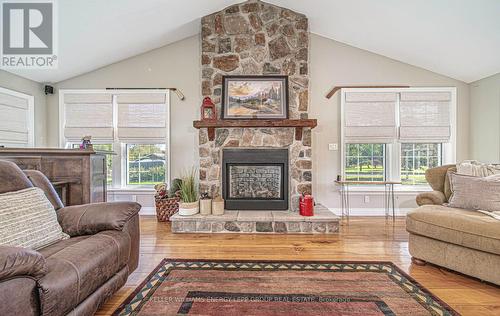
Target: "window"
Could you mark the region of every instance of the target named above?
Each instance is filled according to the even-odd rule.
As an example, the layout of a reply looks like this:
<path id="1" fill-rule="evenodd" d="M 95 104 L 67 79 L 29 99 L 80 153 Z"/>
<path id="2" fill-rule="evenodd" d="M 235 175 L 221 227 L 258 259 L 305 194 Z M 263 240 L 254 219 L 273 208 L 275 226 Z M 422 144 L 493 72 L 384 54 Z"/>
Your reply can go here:
<path id="1" fill-rule="evenodd" d="M 421 190 L 427 183 L 424 173 L 427 169 L 455 162 L 456 150 L 456 88 L 347 88 L 341 90 L 341 175 L 344 180 L 369 182 L 378 181 L 399 181 L 410 190 Z M 373 187 L 367 186 L 360 190 L 369 190 Z"/>
<path id="2" fill-rule="evenodd" d="M 0 146 L 13 147 L 34 147 L 34 98 L 33 96 L 0 87 L 0 116 L 3 120 L 0 120 Z"/>
<path id="3" fill-rule="evenodd" d="M 169 91 L 160 89 L 134 90 L 117 89 L 117 90 L 59 90 L 60 124 L 60 146 L 78 148 L 82 138 L 90 135 L 95 150 L 107 152 L 106 160 L 107 170 L 107 183 L 110 188 L 123 189 L 151 188 L 158 183 L 169 182 Z"/>
<path id="4" fill-rule="evenodd" d="M 426 184 L 425 175 L 425 171 L 429 168 L 437 167 L 442 164 L 442 157 L 441 150 L 442 144 L 428 143 L 429 144 L 417 143 L 403 143 L 401 146 L 401 180 L 404 185 L 417 185 Z"/>
<path id="5" fill-rule="evenodd" d="M 346 155 L 345 178 L 346 180 L 361 181 L 383 181 L 385 178 L 385 144 L 346 144 Z"/>
<path id="6" fill-rule="evenodd" d="M 165 182 L 166 165 L 165 146 L 164 144 L 127 144 L 127 185 L 152 185 Z"/>

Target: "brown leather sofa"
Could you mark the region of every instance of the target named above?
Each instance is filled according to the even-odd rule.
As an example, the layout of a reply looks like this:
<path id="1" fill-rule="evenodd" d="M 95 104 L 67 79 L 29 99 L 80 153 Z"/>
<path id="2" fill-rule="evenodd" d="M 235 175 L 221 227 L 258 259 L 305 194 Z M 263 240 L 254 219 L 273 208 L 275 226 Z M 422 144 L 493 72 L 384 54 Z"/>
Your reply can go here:
<path id="1" fill-rule="evenodd" d="M 13 163 L 0 160 L 0 193 L 15 191 L 34 186 L 42 188 L 56 210 L 58 219 L 64 232 L 72 237 L 36 251 L 19 247 L 0 246 L 0 315 L 15 315 L 19 316 L 40 315 L 93 315 L 103 303 L 125 284 L 129 274 L 137 268 L 139 252 L 139 220 L 138 213 L 141 208 L 140 204 L 127 202 L 101 203 L 64 207 L 51 184 L 43 174 L 37 171 L 22 171 Z"/>
<path id="2" fill-rule="evenodd" d="M 422 265 L 427 262 L 469 275 L 495 284 L 500 285 L 500 221 L 479 212 L 445 206 L 452 194 L 449 183 L 448 172 L 456 172 L 455 165 L 447 165 L 426 170 L 426 178 L 434 191 L 420 194 L 417 198 L 417 203 L 420 207 L 408 213 L 406 219 L 406 228 L 409 233 L 409 250 L 414 263 Z"/>

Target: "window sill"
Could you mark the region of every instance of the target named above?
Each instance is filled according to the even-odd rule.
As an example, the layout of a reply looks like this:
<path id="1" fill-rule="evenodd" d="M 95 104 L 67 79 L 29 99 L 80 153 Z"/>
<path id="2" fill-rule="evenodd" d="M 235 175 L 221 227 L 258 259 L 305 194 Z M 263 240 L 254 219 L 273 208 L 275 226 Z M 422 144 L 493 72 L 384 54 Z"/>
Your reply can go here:
<path id="1" fill-rule="evenodd" d="M 155 189 L 153 188 L 141 187 L 125 187 L 121 188 L 109 188 L 108 187 L 107 192 L 111 193 L 112 192 L 122 193 L 135 192 L 145 192 L 143 193 L 155 192 Z"/>

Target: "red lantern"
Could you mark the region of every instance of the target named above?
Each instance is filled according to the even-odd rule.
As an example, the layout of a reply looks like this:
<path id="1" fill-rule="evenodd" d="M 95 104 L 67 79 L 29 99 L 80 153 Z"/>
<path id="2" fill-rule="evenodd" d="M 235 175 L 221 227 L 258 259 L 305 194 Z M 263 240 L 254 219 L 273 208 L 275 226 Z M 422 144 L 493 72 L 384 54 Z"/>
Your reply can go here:
<path id="1" fill-rule="evenodd" d="M 215 105 L 211 99 L 210 97 L 205 97 L 202 104 L 201 109 L 201 119 L 204 120 L 216 120 L 216 109 Z"/>

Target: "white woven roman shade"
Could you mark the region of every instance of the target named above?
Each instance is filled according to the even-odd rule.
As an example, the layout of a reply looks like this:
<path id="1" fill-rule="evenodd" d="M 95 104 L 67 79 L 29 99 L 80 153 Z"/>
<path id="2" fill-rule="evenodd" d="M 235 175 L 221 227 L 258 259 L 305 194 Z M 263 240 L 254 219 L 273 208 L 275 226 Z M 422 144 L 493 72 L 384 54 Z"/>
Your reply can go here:
<path id="1" fill-rule="evenodd" d="M 393 92 L 345 92 L 344 115 L 344 138 L 346 143 L 392 143 L 396 138 L 396 111 L 397 93 Z"/>
<path id="2" fill-rule="evenodd" d="M 419 142 L 428 143 L 444 143 L 449 142 L 451 134 L 451 125 L 450 114 L 451 96 L 451 92 L 401 92 L 400 96 L 399 121 L 400 119 L 399 138 L 400 142 L 408 142 L 415 143 Z"/>
<path id="3" fill-rule="evenodd" d="M 117 95 L 118 112 L 117 123 L 117 136 L 120 141 L 125 142 L 135 141 L 145 139 L 149 141 L 157 141 L 160 143 L 164 143 L 167 135 L 167 105 L 166 94 L 164 93 L 153 93 L 121 94 Z"/>
<path id="4" fill-rule="evenodd" d="M 113 120 L 113 111 L 112 94 L 106 93 L 68 93 L 64 95 L 65 111 L 65 117 L 64 136 L 67 141 L 79 142 L 85 136 L 92 136 L 92 141 L 113 142 L 114 137 Z"/>
<path id="5" fill-rule="evenodd" d="M 28 146 L 29 142 L 29 106 L 28 99 L 18 97 L 5 93 L 0 93 L 0 117 L 2 118 L 0 121 L 0 144 L 14 144 L 17 146 Z"/>

